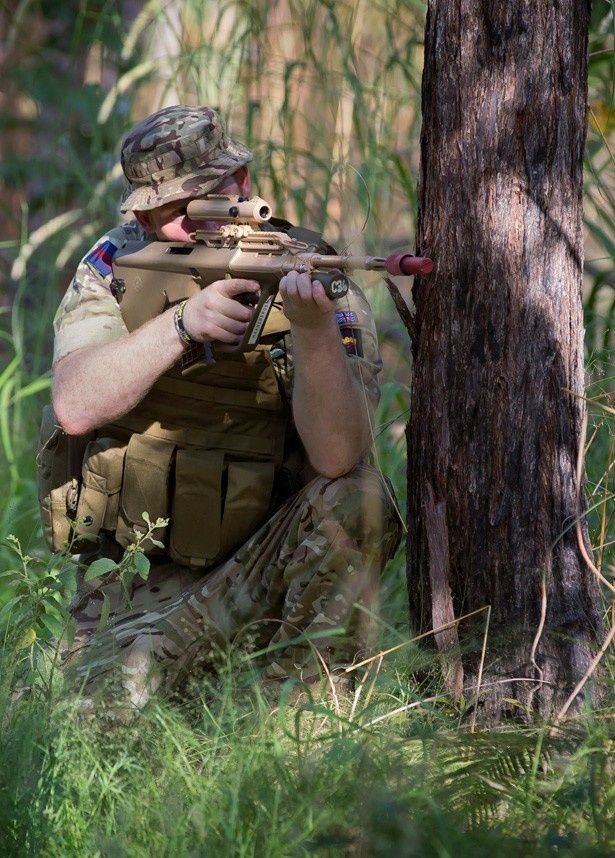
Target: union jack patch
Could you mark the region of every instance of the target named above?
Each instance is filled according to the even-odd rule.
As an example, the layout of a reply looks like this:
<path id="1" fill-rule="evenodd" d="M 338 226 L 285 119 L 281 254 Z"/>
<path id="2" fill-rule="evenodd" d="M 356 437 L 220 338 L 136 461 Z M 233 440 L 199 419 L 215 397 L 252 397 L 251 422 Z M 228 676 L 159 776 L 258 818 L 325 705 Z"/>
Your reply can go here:
<path id="1" fill-rule="evenodd" d="M 357 314 L 353 311 L 336 311 L 335 315 L 338 325 L 357 323 L 358 319 Z"/>
<path id="2" fill-rule="evenodd" d="M 103 277 L 107 277 L 112 272 L 112 262 L 115 254 L 118 248 L 110 241 L 106 240 L 95 247 L 84 260 Z"/>

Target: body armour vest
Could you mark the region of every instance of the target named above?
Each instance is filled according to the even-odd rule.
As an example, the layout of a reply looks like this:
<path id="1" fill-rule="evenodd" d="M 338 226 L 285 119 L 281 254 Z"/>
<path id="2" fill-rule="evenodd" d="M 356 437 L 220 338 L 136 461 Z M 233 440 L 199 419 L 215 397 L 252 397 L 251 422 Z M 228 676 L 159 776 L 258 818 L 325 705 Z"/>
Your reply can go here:
<path id="1" fill-rule="evenodd" d="M 52 551 L 62 550 L 73 533 L 72 552 L 92 549 L 92 539 L 103 533 L 114 538 L 124 548 L 133 543 L 136 533 L 145 530 L 144 512 L 152 522 L 161 517 L 169 522 L 153 536 L 165 546 L 143 545 L 147 555 L 163 554 L 184 565 L 199 569 L 221 562 L 256 531 L 299 484 L 299 474 L 306 460 L 291 423 L 290 407 L 281 393 L 271 360 L 271 346 L 261 346 L 249 353 L 221 353 L 213 366 L 193 367 L 187 376 L 177 366 L 163 374 L 139 404 L 126 415 L 80 439 L 63 434 L 49 406 L 44 411 L 38 458 L 39 496 L 44 534 Z M 125 292 L 119 306 L 129 332 L 136 328 L 132 320 L 147 317 L 143 291 L 134 296 Z M 273 310 L 265 330 L 270 340 L 289 331 L 289 323 L 280 311 Z M 308 231 L 297 230 L 304 241 Z"/>

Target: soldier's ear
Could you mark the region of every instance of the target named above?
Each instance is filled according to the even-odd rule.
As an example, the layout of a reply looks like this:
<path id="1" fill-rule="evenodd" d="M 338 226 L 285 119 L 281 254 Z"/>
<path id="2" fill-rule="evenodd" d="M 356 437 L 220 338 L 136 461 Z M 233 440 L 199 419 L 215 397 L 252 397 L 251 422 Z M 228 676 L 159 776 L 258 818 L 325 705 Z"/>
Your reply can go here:
<path id="1" fill-rule="evenodd" d="M 149 232 L 153 232 L 153 225 L 150 213 L 149 211 L 139 211 L 135 210 L 133 213 L 135 217 L 138 222 L 145 230 Z"/>
<path id="2" fill-rule="evenodd" d="M 234 177 L 238 184 L 241 190 L 241 196 L 248 197 L 250 196 L 251 185 L 249 172 L 247 166 L 244 165 L 235 172 Z"/>

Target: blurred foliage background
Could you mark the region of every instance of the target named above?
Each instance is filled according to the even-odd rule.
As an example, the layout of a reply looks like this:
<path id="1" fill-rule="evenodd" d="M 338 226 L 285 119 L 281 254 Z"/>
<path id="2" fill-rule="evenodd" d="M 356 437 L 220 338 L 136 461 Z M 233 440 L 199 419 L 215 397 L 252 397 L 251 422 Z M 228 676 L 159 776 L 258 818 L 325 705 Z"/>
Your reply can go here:
<path id="1" fill-rule="evenodd" d="M 206 103 L 221 111 L 232 135 L 253 148 L 255 190 L 290 220 L 321 230 L 337 248 L 373 254 L 413 244 L 418 170 L 424 4 L 419 0 L 216 0 L 0 0 L 0 484 L 0 573 L 16 563 L 5 537 L 14 533 L 32 556 L 45 558 L 36 508 L 35 452 L 41 406 L 49 397 L 53 314 L 81 256 L 105 229 L 117 222 L 122 181 L 118 161 L 121 138 L 134 122 L 166 104 Z M 591 712 L 556 744 L 542 730 L 469 738 L 462 709 L 436 704 L 429 657 L 414 650 L 389 660 L 368 703 L 344 722 L 327 710 L 313 710 L 309 719 L 272 728 L 268 712 L 238 708 L 235 677 L 211 692 L 198 714 L 160 709 L 148 716 L 149 745 L 137 728 L 125 739 L 91 733 L 46 701 L 14 706 L 14 691 L 1 676 L 0 819 L 6 854 L 79 855 L 226 854 L 230 855 L 349 854 L 383 855 L 534 854 L 602 855 L 613 849 L 612 710 Z M 615 25 L 612 0 L 595 0 L 591 13 L 588 133 L 585 176 L 586 260 L 584 291 L 588 396 L 591 408 L 587 455 L 591 531 L 599 567 L 610 578 L 615 534 L 613 495 L 613 329 L 615 317 L 615 135 Z M 381 283 L 361 280 L 376 313 L 385 365 L 376 440 L 381 467 L 394 481 L 402 506 L 405 500 L 405 443 L 410 362 L 409 340 Z M 408 638 L 403 554 L 390 565 L 384 582 L 383 645 Z M 410 302 L 408 284 L 398 283 Z"/>
<path id="2" fill-rule="evenodd" d="M 0 472 L 8 489 L 0 500 L 0 537 L 12 531 L 30 546 L 39 539 L 33 480 L 33 452 L 41 404 L 47 395 L 54 312 L 79 259 L 104 230 L 119 220 L 117 205 L 123 182 L 118 161 L 121 137 L 135 121 L 161 107 L 178 102 L 206 103 L 221 111 L 232 134 L 253 148 L 255 190 L 290 220 L 321 230 L 338 248 L 371 254 L 413 244 L 418 170 L 424 4 L 419 0 L 276 0 L 230 0 L 214 2 L 195 0 L 70 0 L 60 5 L 48 0 L 21 0 L 0 5 L 0 279 L 1 283 Z M 615 249 L 613 150 L 615 67 L 611 0 L 593 3 L 590 42 L 590 105 L 585 177 L 587 252 L 585 291 L 588 395 L 596 404 L 588 454 L 593 529 L 606 551 L 614 538 L 608 476 L 612 462 L 610 401 L 615 287 L 612 265 Z M 377 314 L 384 364 L 382 405 L 377 433 L 380 456 L 404 503 L 406 489 L 403 429 L 408 415 L 409 339 L 381 282 L 366 276 L 361 281 Z M 393 611 L 405 611 L 402 580 L 393 588 L 401 598 Z M 408 282 L 399 283 L 410 302 Z"/>
<path id="3" fill-rule="evenodd" d="M 14 12 L 5 7 L 0 22 L 3 38 L 1 71 L 0 273 L 4 305 L 2 356 L 7 359 L 0 402 L 0 434 L 9 490 L 0 501 L 0 534 L 15 533 L 30 547 L 38 540 L 32 457 L 40 404 L 46 398 L 52 341 L 52 316 L 80 258 L 104 230 L 118 221 L 118 201 L 123 182 L 118 162 L 121 137 L 135 121 L 163 106 L 180 102 L 210 104 L 222 113 L 231 133 L 254 149 L 254 189 L 287 218 L 323 231 L 335 246 L 358 253 L 384 252 L 413 242 L 419 145 L 423 10 L 421 2 L 293 2 L 161 2 L 38 2 L 21 1 Z M 385 366 L 381 420 L 377 430 L 382 464 L 394 478 L 403 504 L 405 493 L 403 428 L 407 415 L 408 339 L 384 288 L 375 278 L 362 280 L 378 318 Z M 402 563 L 390 586 L 400 598 L 393 608 L 405 620 Z"/>

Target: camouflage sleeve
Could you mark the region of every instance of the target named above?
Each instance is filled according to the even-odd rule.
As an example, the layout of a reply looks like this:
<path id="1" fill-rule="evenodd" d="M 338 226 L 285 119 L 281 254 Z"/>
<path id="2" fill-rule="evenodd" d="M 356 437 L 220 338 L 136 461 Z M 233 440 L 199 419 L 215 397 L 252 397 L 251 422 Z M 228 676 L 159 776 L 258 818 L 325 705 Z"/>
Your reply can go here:
<path id="1" fill-rule="evenodd" d="M 111 290 L 112 271 L 111 264 L 115 252 L 129 240 L 140 240 L 144 238 L 143 230 L 134 222 L 115 228 L 99 239 L 81 261 L 54 318 L 54 346 L 53 365 L 70 353 L 84 347 L 106 343 L 127 336 L 128 332 L 122 318 L 119 306 Z"/>
<path id="2" fill-rule="evenodd" d="M 345 349 L 350 370 L 359 383 L 373 415 L 380 398 L 378 376 L 382 368 L 382 362 L 379 351 L 375 324 L 371 308 L 361 289 L 352 280 L 348 294 L 335 302 L 335 313 L 340 335 Z M 287 336 L 284 349 L 273 347 L 272 352 L 273 364 L 280 383 L 289 402 L 292 395 L 293 371 L 292 338 Z"/>
<path id="3" fill-rule="evenodd" d="M 383 365 L 379 351 L 376 328 L 371 308 L 363 292 L 354 282 L 350 280 L 350 289 L 345 297 L 336 301 L 335 314 L 343 344 L 346 352 L 350 370 L 360 384 L 373 414 L 380 400 L 380 390 L 378 377 Z"/>

